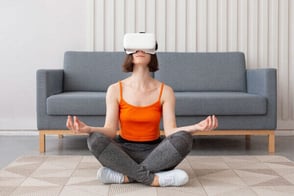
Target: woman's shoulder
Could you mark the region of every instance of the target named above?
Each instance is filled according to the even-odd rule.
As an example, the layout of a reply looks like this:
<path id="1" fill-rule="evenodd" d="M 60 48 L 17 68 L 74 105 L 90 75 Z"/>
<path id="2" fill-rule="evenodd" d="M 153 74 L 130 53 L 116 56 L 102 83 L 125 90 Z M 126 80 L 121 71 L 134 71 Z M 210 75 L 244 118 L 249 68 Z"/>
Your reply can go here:
<path id="1" fill-rule="evenodd" d="M 162 83 L 163 84 L 164 84 L 161 98 L 161 102 L 162 104 L 165 103 L 169 102 L 173 103 L 175 99 L 174 91 L 173 91 L 172 87 L 169 86 L 169 85 Z"/>
<path id="2" fill-rule="evenodd" d="M 164 89 L 163 90 L 170 93 L 173 93 L 173 88 L 172 87 L 168 85 L 163 82 L 161 82 L 164 86 L 163 87 Z"/>
<path id="3" fill-rule="evenodd" d="M 120 82 L 120 81 L 117 82 L 112 84 L 108 86 L 107 92 L 111 94 L 115 94 L 119 92 L 120 86 L 119 88 Z"/>
<path id="4" fill-rule="evenodd" d="M 165 82 L 160 82 L 162 86 L 163 84 L 162 96 L 164 99 L 169 98 L 174 96 L 174 92 L 172 87 L 167 84 L 163 83 Z"/>
<path id="5" fill-rule="evenodd" d="M 119 86 L 120 81 L 119 81 L 115 83 L 114 83 L 110 85 L 109 85 L 108 89 L 112 89 L 120 87 Z"/>

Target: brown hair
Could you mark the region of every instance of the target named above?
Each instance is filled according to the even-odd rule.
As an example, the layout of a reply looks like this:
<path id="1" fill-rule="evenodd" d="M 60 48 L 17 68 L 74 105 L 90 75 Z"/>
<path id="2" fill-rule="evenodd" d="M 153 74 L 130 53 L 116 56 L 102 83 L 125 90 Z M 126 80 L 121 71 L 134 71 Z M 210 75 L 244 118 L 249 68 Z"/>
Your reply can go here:
<path id="1" fill-rule="evenodd" d="M 122 65 L 123 71 L 126 72 L 133 72 L 133 68 L 134 66 L 133 62 L 133 58 L 132 54 L 127 54 L 125 58 L 124 63 Z M 151 58 L 149 64 L 148 63 L 149 70 L 150 72 L 154 72 L 158 70 L 159 70 L 159 66 L 156 54 L 151 54 Z"/>

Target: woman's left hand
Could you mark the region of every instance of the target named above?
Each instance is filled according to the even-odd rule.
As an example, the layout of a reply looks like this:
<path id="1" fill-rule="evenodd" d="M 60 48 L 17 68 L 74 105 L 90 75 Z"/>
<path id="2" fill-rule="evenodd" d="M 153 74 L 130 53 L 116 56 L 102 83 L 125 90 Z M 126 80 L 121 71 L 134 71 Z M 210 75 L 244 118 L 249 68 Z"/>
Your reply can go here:
<path id="1" fill-rule="evenodd" d="M 195 131 L 210 131 L 216 129 L 218 126 L 218 119 L 214 116 L 216 115 L 211 115 L 213 116 L 209 116 L 205 119 L 194 125 Z"/>

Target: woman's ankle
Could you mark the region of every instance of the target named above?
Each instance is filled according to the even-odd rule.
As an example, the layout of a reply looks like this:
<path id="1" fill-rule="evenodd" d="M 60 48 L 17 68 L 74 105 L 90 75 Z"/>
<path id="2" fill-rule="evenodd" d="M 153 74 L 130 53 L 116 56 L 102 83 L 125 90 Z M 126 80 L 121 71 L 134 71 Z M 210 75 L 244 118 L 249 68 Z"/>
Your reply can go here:
<path id="1" fill-rule="evenodd" d="M 157 175 L 156 176 L 155 174 L 154 179 L 152 183 L 151 186 L 158 187 L 159 187 L 159 179 Z"/>
<path id="2" fill-rule="evenodd" d="M 179 169 L 173 169 L 173 170 L 161 172 L 156 173 L 152 185 L 155 186 L 165 187 L 166 186 L 181 186 L 187 183 L 189 179 L 189 178 L 188 174 L 184 171 Z"/>
<path id="3" fill-rule="evenodd" d="M 129 183 L 129 180 L 127 176 L 124 176 L 124 180 L 123 183 Z"/>

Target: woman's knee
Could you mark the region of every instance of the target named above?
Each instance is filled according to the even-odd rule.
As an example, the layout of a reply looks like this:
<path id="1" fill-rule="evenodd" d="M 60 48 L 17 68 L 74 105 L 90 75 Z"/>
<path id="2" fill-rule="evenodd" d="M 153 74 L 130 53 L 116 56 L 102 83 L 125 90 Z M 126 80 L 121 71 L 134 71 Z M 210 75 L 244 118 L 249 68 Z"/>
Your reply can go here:
<path id="1" fill-rule="evenodd" d="M 171 144 L 175 147 L 180 154 L 184 156 L 188 154 L 192 149 L 193 139 L 193 137 L 189 132 L 185 131 L 179 131 L 167 137 L 167 138 Z"/>
<path id="2" fill-rule="evenodd" d="M 99 133 L 90 133 L 87 139 L 87 143 L 88 147 L 91 152 L 95 151 L 95 152 L 99 151 L 103 151 L 105 148 L 111 141 L 112 140 L 103 134 Z"/>

